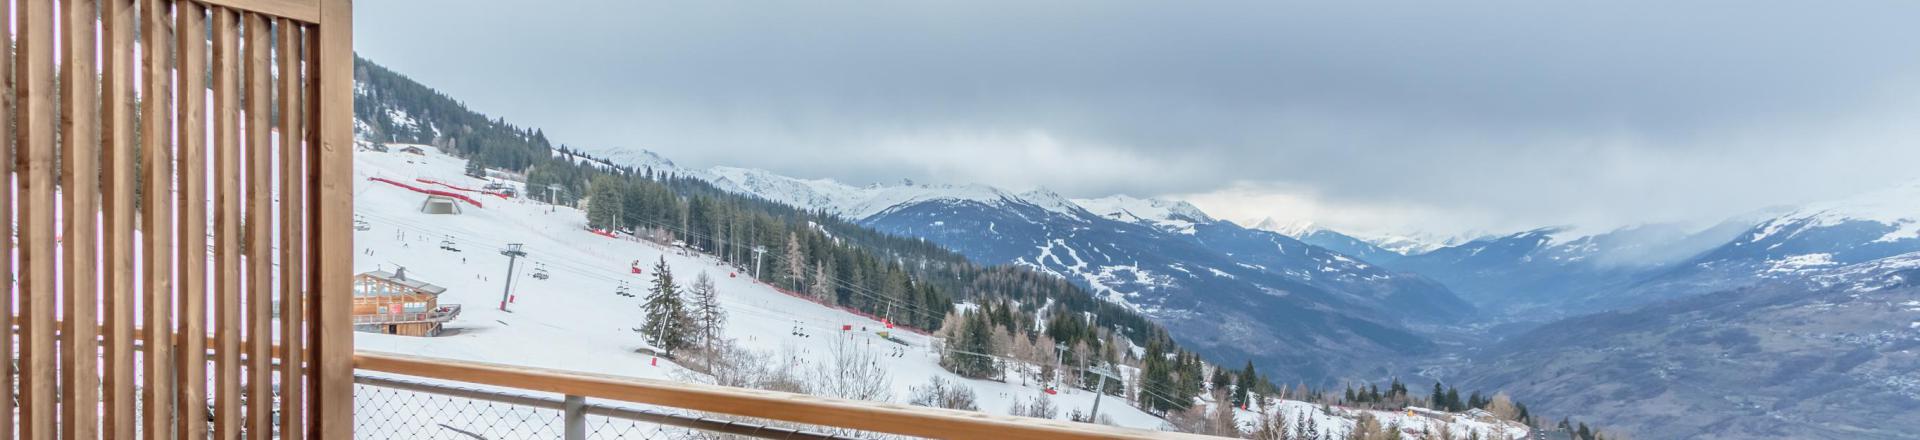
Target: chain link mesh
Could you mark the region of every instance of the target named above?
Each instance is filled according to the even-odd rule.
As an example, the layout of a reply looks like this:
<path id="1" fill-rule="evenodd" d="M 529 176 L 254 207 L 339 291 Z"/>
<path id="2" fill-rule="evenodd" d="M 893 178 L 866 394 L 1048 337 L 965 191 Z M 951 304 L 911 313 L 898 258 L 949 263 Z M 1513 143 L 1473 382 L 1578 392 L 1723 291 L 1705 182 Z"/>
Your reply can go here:
<path id="1" fill-rule="evenodd" d="M 564 416 L 563 411 L 415 391 L 357 384 L 355 390 L 354 432 L 357 439 L 559 439 L 564 437 Z"/>
<path id="2" fill-rule="evenodd" d="M 503 439 L 565 439 L 565 412 L 561 409 L 362 383 L 355 385 L 354 433 L 357 439 L 446 439 L 450 440 Z M 583 418 L 585 439 L 632 440 L 677 439 L 747 439 L 752 437 L 587 413 Z M 833 436 L 849 438 L 902 438 L 868 433 L 833 430 Z M 786 429 L 802 429 L 801 426 L 765 425 L 769 438 L 783 438 Z M 499 393 L 503 400 L 539 399 L 533 396 Z"/>

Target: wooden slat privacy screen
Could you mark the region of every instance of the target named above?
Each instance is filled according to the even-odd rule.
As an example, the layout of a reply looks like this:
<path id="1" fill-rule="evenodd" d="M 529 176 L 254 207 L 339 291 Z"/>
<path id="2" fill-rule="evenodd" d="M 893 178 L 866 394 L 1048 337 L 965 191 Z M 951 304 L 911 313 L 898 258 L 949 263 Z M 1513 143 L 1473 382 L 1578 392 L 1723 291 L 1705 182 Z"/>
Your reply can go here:
<path id="1" fill-rule="evenodd" d="M 0 365 L 0 433 L 10 438 L 347 438 L 351 436 L 351 157 L 351 3 L 343 0 L 0 0 L 12 31 L 1 33 L 4 122 L 0 127 L 1 212 L 10 214 L 0 266 L 11 269 L 0 312 L 15 328 L 0 344 L 10 361 Z"/>

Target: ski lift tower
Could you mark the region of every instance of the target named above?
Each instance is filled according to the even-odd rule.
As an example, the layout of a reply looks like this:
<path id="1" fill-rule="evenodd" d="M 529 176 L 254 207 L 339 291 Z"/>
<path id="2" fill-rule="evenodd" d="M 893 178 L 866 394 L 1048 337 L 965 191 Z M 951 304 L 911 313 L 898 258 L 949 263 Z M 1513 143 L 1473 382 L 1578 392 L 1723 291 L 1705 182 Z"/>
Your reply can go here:
<path id="1" fill-rule="evenodd" d="M 763 246 L 756 246 L 751 250 L 754 254 L 755 258 L 754 272 L 753 272 L 755 281 L 762 279 L 760 278 L 761 256 L 768 250 Z"/>
<path id="2" fill-rule="evenodd" d="M 1071 349 L 1066 343 L 1056 343 L 1057 356 L 1052 387 L 1058 389 L 1064 384 L 1064 353 Z"/>
<path id="3" fill-rule="evenodd" d="M 509 257 L 509 264 L 507 274 L 504 280 L 503 293 L 499 309 L 502 311 L 508 311 L 507 305 L 511 298 L 511 286 L 513 278 L 513 273 L 514 265 L 518 258 L 527 255 L 523 250 L 523 244 L 519 243 L 509 243 L 507 249 L 501 250 L 501 254 Z"/>
<path id="4" fill-rule="evenodd" d="M 1087 372 L 1096 375 L 1100 378 L 1095 388 L 1095 399 L 1087 420 L 1093 423 L 1098 423 L 1097 418 L 1101 396 L 1104 395 L 1104 385 L 1110 377 L 1117 381 L 1119 379 L 1114 371 L 1105 365 L 1099 365 L 1087 370 Z"/>

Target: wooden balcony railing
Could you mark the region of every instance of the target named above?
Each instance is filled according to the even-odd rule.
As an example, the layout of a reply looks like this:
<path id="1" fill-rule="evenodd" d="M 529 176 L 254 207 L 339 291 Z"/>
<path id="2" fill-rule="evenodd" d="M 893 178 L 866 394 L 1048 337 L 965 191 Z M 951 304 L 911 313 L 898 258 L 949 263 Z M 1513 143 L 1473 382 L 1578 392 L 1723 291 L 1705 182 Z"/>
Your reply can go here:
<path id="1" fill-rule="evenodd" d="M 433 310 L 419 312 L 388 314 L 354 315 L 352 320 L 356 324 L 389 324 L 423 322 L 446 322 L 458 316 L 461 311 L 461 304 L 443 304 Z"/>
<path id="2" fill-rule="evenodd" d="M 934 438 L 1028 439 L 1199 439 L 1212 437 L 945 409 L 840 399 L 799 394 L 659 380 L 620 377 L 508 365 L 458 361 L 365 351 L 355 354 L 355 368 L 363 374 L 376 372 L 441 382 L 564 395 L 558 402 L 528 397 L 503 398 L 501 403 L 562 410 L 564 438 L 571 440 L 587 438 L 582 416 L 595 412 L 585 399 L 648 405 L 707 414 L 770 420 L 865 433 L 854 437 L 872 437 L 874 433 Z M 841 435 L 780 428 L 769 431 L 759 424 L 736 424 L 709 418 L 627 410 L 626 417 L 653 423 L 739 435 L 778 438 L 833 438 Z M 447 387 L 385 379 L 361 379 L 375 386 L 404 387 L 431 393 L 464 393 L 466 398 L 494 400 L 484 392 L 450 391 Z M 599 407 L 598 413 L 620 415 L 615 407 Z"/>
<path id="3" fill-rule="evenodd" d="M 352 401 L 351 264 L 352 24 L 349 0 L 0 0 L 10 32 L 0 32 L 0 76 L 6 78 L 0 141 L 0 212 L 11 212 L 15 221 L 0 224 L 0 266 L 12 268 L 13 285 L 0 300 L 0 315 L 18 320 L 19 334 L 0 341 L 11 362 L 0 363 L 0 430 L 17 438 L 231 438 L 275 432 L 282 438 L 350 438 L 351 426 L 320 421 L 350 419 Z M 271 362 L 276 350 L 295 362 Z"/>

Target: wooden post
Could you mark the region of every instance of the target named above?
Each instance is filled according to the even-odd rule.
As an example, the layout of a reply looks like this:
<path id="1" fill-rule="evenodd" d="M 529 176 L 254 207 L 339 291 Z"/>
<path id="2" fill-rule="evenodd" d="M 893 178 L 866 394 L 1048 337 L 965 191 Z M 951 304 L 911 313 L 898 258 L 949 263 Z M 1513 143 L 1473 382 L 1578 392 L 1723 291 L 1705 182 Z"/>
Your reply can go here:
<path id="1" fill-rule="evenodd" d="M 172 197 L 173 153 L 170 95 L 172 89 L 169 45 L 171 25 L 167 19 L 173 2 L 164 0 L 143 0 L 140 13 L 143 80 L 141 91 L 142 191 L 139 195 L 142 247 L 142 272 L 145 297 L 143 326 L 146 341 L 160 341 L 146 344 L 142 361 L 142 435 L 148 439 L 171 438 L 176 396 L 172 392 L 179 379 L 174 376 L 171 342 L 174 334 L 173 261 Z"/>
<path id="2" fill-rule="evenodd" d="M 179 383 L 177 398 L 180 420 L 206 420 L 206 364 L 207 312 L 207 216 L 206 93 L 207 43 L 205 29 L 205 7 L 192 2 L 180 2 L 175 15 L 180 96 L 177 100 L 178 200 L 181 239 L 177 247 L 180 271 L 179 310 L 182 314 L 180 328 L 183 335 L 176 354 Z M 183 439 L 203 439 L 207 437 L 207 425 L 203 423 L 176 423 L 176 437 Z"/>
<path id="3" fill-rule="evenodd" d="M 308 241 L 313 244 L 316 269 L 311 285 L 316 305 L 314 354 L 318 361 L 312 415 L 325 423 L 311 423 L 313 439 L 344 440 L 352 439 L 353 371 L 353 337 L 351 328 L 352 262 L 352 201 L 353 99 L 352 4 L 350 0 L 321 0 L 317 61 L 319 66 L 316 123 L 319 144 L 310 147 L 310 178 L 314 180 L 315 216 Z"/>
<path id="4" fill-rule="evenodd" d="M 135 277 L 133 235 L 135 217 L 134 188 L 136 178 L 134 174 L 135 144 L 133 117 L 133 73 L 137 66 L 132 55 L 133 40 L 134 0 L 106 0 L 101 10 L 103 41 L 102 134 L 105 163 L 103 174 L 105 281 L 104 340 L 103 435 L 107 438 L 121 439 L 132 438 L 136 430 L 135 407 L 134 323 L 136 317 L 134 283 Z"/>
<path id="5" fill-rule="evenodd" d="M 213 84 L 215 175 L 223 177 L 216 180 L 214 217 L 215 267 L 215 361 L 214 438 L 230 440 L 239 438 L 240 411 L 239 406 L 241 332 L 240 301 L 240 237 L 239 132 L 239 57 L 236 12 L 227 8 L 217 7 L 212 10 Z"/>
<path id="6" fill-rule="evenodd" d="M 62 120 L 62 184 L 64 231 L 63 268 L 64 292 L 63 323 L 61 342 L 61 385 L 65 393 L 61 408 L 61 438 L 73 439 L 96 437 L 100 378 L 96 373 L 99 361 L 95 310 L 99 301 L 96 286 L 96 234 L 98 187 L 98 148 L 96 132 L 97 78 L 94 74 L 95 49 L 94 38 L 95 9 L 92 0 L 67 0 L 62 3 L 63 65 L 61 70 Z"/>
<path id="7" fill-rule="evenodd" d="M 51 0 L 22 0 L 15 6 L 18 10 L 15 53 L 16 133 L 16 178 L 20 198 L 17 213 L 19 227 L 18 300 L 22 320 L 18 351 L 19 384 L 17 437 L 24 439 L 52 439 L 56 431 L 55 420 L 54 286 L 53 173 L 54 150 L 53 87 L 53 5 Z"/>

